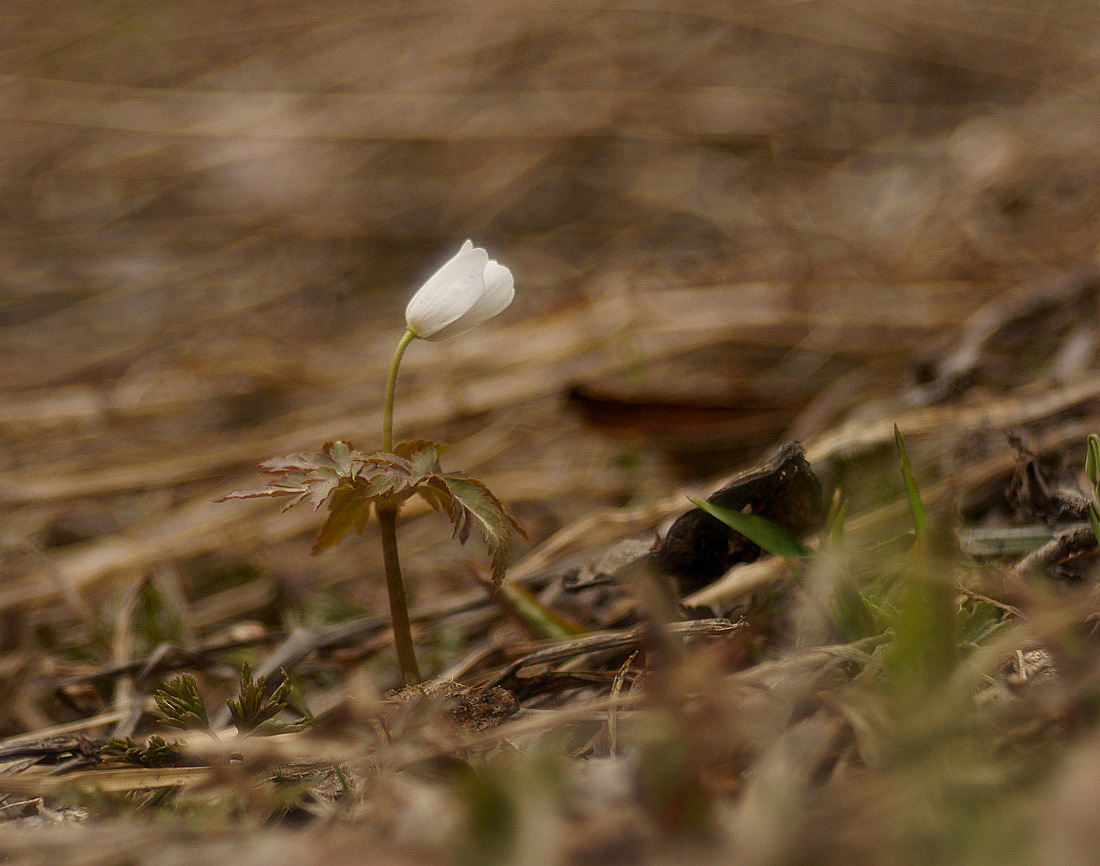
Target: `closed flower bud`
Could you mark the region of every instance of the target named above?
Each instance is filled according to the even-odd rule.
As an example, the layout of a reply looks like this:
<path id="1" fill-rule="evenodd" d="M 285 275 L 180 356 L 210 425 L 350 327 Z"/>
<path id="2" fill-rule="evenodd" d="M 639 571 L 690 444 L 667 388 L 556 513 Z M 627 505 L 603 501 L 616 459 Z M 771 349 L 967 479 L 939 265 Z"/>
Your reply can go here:
<path id="1" fill-rule="evenodd" d="M 509 269 L 488 258 L 487 252 L 482 248 L 475 247 L 468 239 L 461 247 L 458 253 L 430 277 L 410 301 L 406 310 L 407 326 L 418 338 L 435 341 L 455 336 L 465 332 L 500 313 L 510 304 L 514 296 L 514 280 Z"/>

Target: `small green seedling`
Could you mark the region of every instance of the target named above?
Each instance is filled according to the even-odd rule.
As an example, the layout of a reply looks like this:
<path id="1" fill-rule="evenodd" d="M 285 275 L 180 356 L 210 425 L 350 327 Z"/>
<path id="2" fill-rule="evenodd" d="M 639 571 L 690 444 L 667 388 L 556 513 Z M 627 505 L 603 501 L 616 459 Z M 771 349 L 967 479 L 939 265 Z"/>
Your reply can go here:
<path id="1" fill-rule="evenodd" d="M 393 443 L 393 406 L 399 367 L 405 351 L 415 338 L 434 341 L 459 335 L 503 311 L 514 298 L 514 283 L 510 270 L 489 259 L 486 251 L 466 240 L 457 255 L 441 267 L 412 298 L 406 310 L 407 328 L 394 353 L 385 390 L 381 450 L 368 454 L 353 449 L 346 441 L 326 443 L 321 452 L 307 452 L 262 463 L 261 470 L 275 477 L 265 489 L 233 492 L 219 500 L 259 497 L 291 497 L 286 508 L 308 500 L 316 510 L 327 503 L 328 516 L 313 545 L 314 555 L 338 543 L 350 530 L 363 531 L 373 507 L 379 523 L 397 659 L 406 686 L 421 682 L 412 638 L 396 538 L 396 519 L 401 504 L 414 495 L 422 497 L 432 508 L 449 514 L 454 537 L 464 544 L 475 526 L 487 545 L 494 584 L 499 585 L 505 573 L 507 549 L 513 534 L 524 532 L 493 493 L 479 481 L 459 472 L 444 473 L 439 463 L 446 446 L 420 439 Z"/>
<path id="2" fill-rule="evenodd" d="M 207 709 L 198 689 L 194 677 L 188 674 L 181 674 L 164 684 L 153 693 L 154 700 L 164 717 L 159 721 L 166 726 L 185 730 L 196 730 L 211 731 Z"/>
<path id="3" fill-rule="evenodd" d="M 226 701 L 232 721 L 241 735 L 265 736 L 302 730 L 315 724 L 315 720 L 305 707 L 300 695 L 284 671 L 281 684 L 268 695 L 266 677 L 254 677 L 251 666 L 246 662 L 242 665 L 238 697 Z M 160 720 L 163 725 L 185 730 L 200 730 L 217 737 L 209 722 L 209 715 L 193 675 L 181 673 L 155 691 L 153 697 L 163 716 Z M 284 722 L 275 718 L 289 708 L 294 708 L 300 715 L 300 719 Z"/>
<path id="4" fill-rule="evenodd" d="M 276 717 L 289 707 L 292 695 L 292 685 L 284 670 L 282 682 L 270 695 L 266 694 L 266 677 L 253 678 L 251 666 L 246 662 L 242 667 L 238 698 L 226 700 L 232 721 L 241 735 L 253 735 L 262 736 L 299 731 L 311 725 L 312 719 L 304 718 L 291 722 L 280 721 Z"/>
<path id="5" fill-rule="evenodd" d="M 181 758 L 182 748 L 178 742 L 170 742 L 157 735 L 151 735 L 144 746 L 136 744 L 130 737 L 123 739 L 111 737 L 98 749 L 97 757 L 103 762 L 116 762 L 145 767 L 167 767 L 176 765 Z"/>

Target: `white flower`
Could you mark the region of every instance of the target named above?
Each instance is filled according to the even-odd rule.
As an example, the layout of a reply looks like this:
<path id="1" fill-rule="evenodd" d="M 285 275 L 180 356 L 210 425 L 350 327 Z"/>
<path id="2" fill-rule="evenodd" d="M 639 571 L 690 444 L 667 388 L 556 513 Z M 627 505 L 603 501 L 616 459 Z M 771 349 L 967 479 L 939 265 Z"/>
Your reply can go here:
<path id="1" fill-rule="evenodd" d="M 475 247 L 468 239 L 461 247 L 458 253 L 429 278 L 409 302 L 406 311 L 407 326 L 417 337 L 426 340 L 441 340 L 466 332 L 503 311 L 514 298 L 514 280 L 509 269 L 488 258 L 487 252 L 482 248 Z"/>

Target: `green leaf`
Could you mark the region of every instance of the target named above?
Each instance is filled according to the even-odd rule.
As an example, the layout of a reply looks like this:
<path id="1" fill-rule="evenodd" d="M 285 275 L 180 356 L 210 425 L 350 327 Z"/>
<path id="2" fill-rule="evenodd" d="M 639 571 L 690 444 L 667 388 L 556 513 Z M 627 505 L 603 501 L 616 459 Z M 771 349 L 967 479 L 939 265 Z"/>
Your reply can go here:
<path id="1" fill-rule="evenodd" d="M 379 452 L 363 456 L 364 468 L 360 471 L 357 483 L 364 485 L 364 495 L 368 497 L 402 497 L 411 495 L 413 489 L 441 473 L 439 459 L 446 446 L 424 440 L 412 440 L 397 443 L 393 453 Z"/>
<path id="2" fill-rule="evenodd" d="M 689 497 L 690 501 L 699 508 L 746 537 L 751 541 L 768 552 L 788 559 L 794 559 L 808 556 L 811 552 L 795 535 L 785 528 L 763 517 L 726 508 L 701 500 Z"/>
<path id="3" fill-rule="evenodd" d="M 927 528 L 927 517 L 911 467 L 905 446 L 899 429 L 895 423 L 894 427 L 895 441 L 901 462 L 907 496 L 918 540 L 926 534 Z"/>
<path id="4" fill-rule="evenodd" d="M 944 527 L 931 524 L 927 534 L 906 553 L 901 572 L 889 590 L 897 615 L 886 622 L 893 628 L 895 639 L 885 653 L 886 669 L 897 684 L 921 693 L 941 686 L 954 669 L 959 658 L 958 631 L 958 588 L 956 574 L 959 563 Z"/>
<path id="5" fill-rule="evenodd" d="M 1100 484 L 1100 437 L 1096 434 L 1089 434 L 1086 441 L 1087 451 L 1086 455 L 1085 474 L 1096 488 Z"/>
<path id="6" fill-rule="evenodd" d="M 189 674 L 181 674 L 163 685 L 154 692 L 153 699 L 166 718 L 161 719 L 162 724 L 181 729 L 210 730 L 207 711 L 203 700 L 198 691 L 195 679 Z"/>
<path id="7" fill-rule="evenodd" d="M 136 744 L 129 736 L 124 739 L 110 737 L 99 749 L 96 756 L 102 761 L 117 761 L 145 767 L 166 767 L 176 765 L 180 760 L 182 753 L 181 745 L 177 742 L 169 742 L 156 735 L 151 735 L 144 746 Z"/>
<path id="8" fill-rule="evenodd" d="M 275 718 L 287 709 L 292 689 L 286 671 L 282 671 L 283 681 L 270 695 L 266 694 L 266 678 L 260 677 L 254 679 L 250 665 L 246 662 L 242 667 L 238 698 L 226 700 L 232 721 L 242 735 L 264 736 L 304 729 L 311 725 L 311 720 L 303 718 L 293 722 L 285 722 Z"/>
<path id="9" fill-rule="evenodd" d="M 451 511 L 452 498 L 446 488 L 446 484 L 438 476 L 434 478 L 430 477 L 416 487 L 415 493 L 423 499 L 436 511 Z"/>

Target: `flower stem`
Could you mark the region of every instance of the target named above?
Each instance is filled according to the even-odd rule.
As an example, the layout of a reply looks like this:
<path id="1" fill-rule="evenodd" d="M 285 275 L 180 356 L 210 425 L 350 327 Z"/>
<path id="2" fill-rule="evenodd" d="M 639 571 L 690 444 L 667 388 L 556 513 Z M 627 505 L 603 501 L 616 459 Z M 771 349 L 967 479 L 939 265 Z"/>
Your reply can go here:
<path id="1" fill-rule="evenodd" d="M 396 535 L 397 504 L 383 500 L 375 504 L 380 527 L 393 633 L 399 667 L 405 685 L 415 685 L 422 681 L 415 655 L 411 632 L 404 584 L 402 579 Z M 386 387 L 383 416 L 383 452 L 391 452 L 393 448 L 393 407 L 398 373 L 403 354 L 416 335 L 410 327 L 398 343 L 393 357 Z"/>
<path id="2" fill-rule="evenodd" d="M 384 562 L 390 606 L 392 628 L 399 666 L 405 685 L 415 685 L 422 681 L 415 655 L 411 632 L 404 585 L 401 574 L 396 537 L 397 507 L 379 502 L 376 507 L 381 533 Z"/>
<path id="3" fill-rule="evenodd" d="M 406 332 L 398 344 L 393 357 L 386 388 L 383 419 L 383 438 L 382 451 L 387 452 L 392 451 L 393 443 L 393 406 L 398 373 L 403 354 L 416 335 L 410 327 Z"/>

